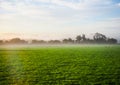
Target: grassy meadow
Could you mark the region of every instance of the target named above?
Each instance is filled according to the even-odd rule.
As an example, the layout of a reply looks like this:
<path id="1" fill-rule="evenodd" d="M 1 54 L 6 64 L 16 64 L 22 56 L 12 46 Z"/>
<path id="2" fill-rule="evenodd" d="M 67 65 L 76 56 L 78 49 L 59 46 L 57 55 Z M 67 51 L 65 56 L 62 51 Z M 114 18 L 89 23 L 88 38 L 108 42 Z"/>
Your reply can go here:
<path id="1" fill-rule="evenodd" d="M 120 85 L 120 46 L 118 45 L 94 45 L 88 46 L 90 45 L 83 46 L 79 46 L 75 45 L 77 46 L 44 46 L 22 47 L 1 47 L 0 50 L 0 85 Z"/>

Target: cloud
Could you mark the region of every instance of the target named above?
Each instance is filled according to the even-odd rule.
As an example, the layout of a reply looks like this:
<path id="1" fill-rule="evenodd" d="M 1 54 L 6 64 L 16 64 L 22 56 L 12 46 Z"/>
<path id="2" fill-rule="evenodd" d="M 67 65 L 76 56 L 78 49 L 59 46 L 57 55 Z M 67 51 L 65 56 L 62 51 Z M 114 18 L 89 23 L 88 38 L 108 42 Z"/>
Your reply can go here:
<path id="1" fill-rule="evenodd" d="M 25 4 L 23 5 L 29 5 L 27 4 L 31 5 L 35 4 L 36 5 L 43 5 L 43 3 L 49 3 L 46 5 L 53 5 L 57 6 L 66 7 L 79 10 L 87 9 L 92 8 L 99 6 L 99 7 L 102 6 L 107 6 L 112 4 L 112 1 L 110 0 L 33 0 L 35 1 L 31 0 L 16 0 L 12 1 L 4 0 L 5 1 L 1 0 L 1 5 L 5 6 L 4 7 L 5 9 L 5 7 L 10 9 L 12 7 L 9 5 L 23 4 L 21 5 Z"/>
<path id="2" fill-rule="evenodd" d="M 90 12 L 88 11 L 92 11 L 93 12 L 94 11 L 103 9 L 104 6 L 104 10 L 106 7 L 106 11 L 111 4 L 112 3 L 111 0 L 68 0 L 70 1 L 66 0 L 33 0 L 35 1 L 31 0 L 16 0 L 9 2 L 11 1 L 6 0 L 2 1 L 4 0 L 1 0 L 0 7 L 0 9 L 5 11 L 9 13 L 16 13 L 20 15 L 20 14 L 22 15 L 35 16 L 33 15 L 38 16 L 36 15 L 42 16 L 46 15 L 51 16 L 49 15 L 54 15 L 55 12 L 58 16 L 59 15 L 63 13 L 57 14 L 58 11 L 58 13 L 60 12 L 64 12 L 66 11 L 71 12 L 71 13 L 76 11 L 78 13 L 77 11 L 80 11 L 81 13 L 86 11 Z M 42 3 L 50 3 L 48 4 L 47 4 L 47 7 L 45 6 L 46 7 L 42 6 L 46 4 L 44 4 Z"/>
<path id="3" fill-rule="evenodd" d="M 116 37 L 118 38 L 118 34 L 120 37 L 120 31 L 119 33 L 120 27 L 120 23 L 119 25 L 120 21 L 120 17 L 118 18 L 110 18 L 105 20 L 93 22 L 88 24 L 85 26 L 84 27 L 86 30 L 91 29 L 88 31 L 93 32 L 100 32 L 106 34 L 107 34 L 107 36 L 113 37 L 111 36 Z"/>
<path id="4" fill-rule="evenodd" d="M 86 9 L 93 8 L 97 6 L 107 6 L 112 4 L 111 0 L 76 0 L 78 1 L 74 0 L 69 1 L 67 0 L 51 0 L 51 3 L 62 6 L 67 7 L 74 9 L 81 10 Z M 77 2 L 77 3 L 76 4 L 76 2 Z"/>
<path id="5" fill-rule="evenodd" d="M 61 39 L 69 37 L 75 38 L 75 36 L 83 33 L 85 34 L 89 34 L 87 36 L 89 37 L 90 35 L 95 33 L 98 32 L 105 34 L 107 37 L 111 37 L 120 39 L 119 37 L 120 35 L 120 31 L 119 33 L 120 27 L 120 18 L 111 18 L 109 19 L 101 21 L 93 22 L 92 22 L 84 25 L 84 24 L 76 26 L 77 25 L 73 25 L 58 27 L 58 30 L 56 26 L 56 28 L 49 29 L 51 28 L 48 29 L 44 28 L 43 30 L 39 28 L 35 28 L 38 26 L 35 27 L 35 25 L 34 26 L 34 30 L 32 29 L 31 28 L 31 27 L 24 29 L 24 31 L 19 33 L 20 30 L 17 30 L 19 31 L 14 33 L 14 31 L 8 32 L 10 33 L 5 33 L 1 34 L 1 38 L 6 39 L 10 38 L 17 37 L 28 39 L 43 39 L 47 40 L 52 39 Z M 33 32 L 28 32 L 26 31 L 30 30 Z M 34 24 L 36 23 L 30 23 L 29 21 L 30 24 Z M 51 27 L 50 24 L 49 26 Z M 22 27 L 21 30 L 23 29 Z M 49 31 L 46 31 L 47 30 Z"/>
<path id="6" fill-rule="evenodd" d="M 65 21 L 74 20 L 80 20 L 91 17 L 103 15 L 107 13 L 107 12 L 111 10 L 111 5 L 113 4 L 112 0 L 16 0 L 12 1 L 6 0 L 1 0 L 0 5 L 0 9 L 2 10 L 2 14 L 0 12 L 0 18 L 3 18 L 3 16 L 7 16 L 8 13 L 8 18 L 13 17 L 15 17 L 14 18 L 19 16 L 23 17 L 27 17 L 41 19 L 46 19 L 44 20 L 51 19 L 49 20 L 57 19 Z M 2 15 L 3 13 L 5 15 Z M 46 3 L 48 4 L 43 4 Z M 43 6 L 44 5 L 46 6 Z"/>
<path id="7" fill-rule="evenodd" d="M 35 0 L 33 1 L 41 2 L 45 2 L 46 3 L 51 2 L 51 0 Z"/>
<path id="8" fill-rule="evenodd" d="M 111 34 L 113 31 L 117 31 L 118 32 L 120 26 L 119 23 L 119 18 L 113 15 L 110 14 L 114 11 L 111 11 L 117 8 L 115 4 L 115 7 L 114 4 L 112 0 L 0 0 L 0 28 L 4 28 L 2 30 L 2 32 L 12 32 L 17 33 L 22 32 L 26 33 L 28 32 L 33 33 L 31 32 L 38 33 L 48 33 L 48 35 L 50 31 L 51 35 L 53 33 L 64 33 L 68 34 L 77 33 L 75 34 L 82 32 L 94 32 L 98 31 L 103 32 L 109 31 Z M 115 19 L 109 20 L 104 20 L 109 18 L 110 18 L 112 17 Z M 99 22 L 99 20 L 103 20 L 104 21 Z M 119 7 L 119 3 L 117 3 L 118 5 Z"/>
<path id="9" fill-rule="evenodd" d="M 117 6 L 120 7 L 120 3 L 118 3 Z"/>
<path id="10" fill-rule="evenodd" d="M 0 9 L 4 11 L 3 13 L 0 13 L 0 19 L 8 19 L 6 18 L 10 19 L 13 18 L 13 20 L 16 19 L 18 19 L 18 17 L 24 17 L 29 18 L 27 17 L 32 18 L 47 19 L 49 19 L 52 17 L 49 17 L 50 11 L 45 9 L 45 8 L 38 6 L 30 4 L 26 4 L 26 3 L 21 1 L 20 3 L 19 1 L 13 2 L 4 1 L 0 3 Z"/>

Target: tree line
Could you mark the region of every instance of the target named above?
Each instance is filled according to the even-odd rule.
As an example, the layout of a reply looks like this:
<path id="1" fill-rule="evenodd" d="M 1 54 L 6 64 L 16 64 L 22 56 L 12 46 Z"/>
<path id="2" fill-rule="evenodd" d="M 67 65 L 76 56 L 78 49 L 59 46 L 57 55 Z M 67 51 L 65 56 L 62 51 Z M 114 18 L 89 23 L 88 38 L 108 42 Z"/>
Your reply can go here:
<path id="1" fill-rule="evenodd" d="M 117 43 L 117 39 L 113 38 L 109 38 L 107 37 L 103 34 L 99 33 L 95 33 L 93 36 L 93 39 L 88 38 L 87 39 L 85 34 L 79 35 L 77 35 L 75 39 L 70 38 L 66 38 L 60 41 L 61 40 L 48 40 L 50 41 L 40 40 L 34 39 L 30 41 L 25 40 L 18 38 L 13 38 L 9 40 L 5 40 L 4 42 L 4 40 L 0 40 L 0 44 L 116 44 Z"/>

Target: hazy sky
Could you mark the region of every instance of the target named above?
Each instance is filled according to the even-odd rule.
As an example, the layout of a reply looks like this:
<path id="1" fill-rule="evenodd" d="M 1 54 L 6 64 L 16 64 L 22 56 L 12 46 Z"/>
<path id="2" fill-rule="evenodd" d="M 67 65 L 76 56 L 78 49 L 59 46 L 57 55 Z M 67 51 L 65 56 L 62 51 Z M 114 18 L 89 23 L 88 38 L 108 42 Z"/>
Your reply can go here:
<path id="1" fill-rule="evenodd" d="M 120 38 L 120 0 L 0 0 L 0 39 L 5 39 L 15 37 L 25 38 L 30 39 L 34 38 L 39 39 L 60 39 L 69 37 L 73 37 L 73 39 L 76 35 L 84 33 L 88 35 L 86 36 L 92 36 L 94 32 L 99 32 L 104 34 L 108 36 L 109 37 Z"/>

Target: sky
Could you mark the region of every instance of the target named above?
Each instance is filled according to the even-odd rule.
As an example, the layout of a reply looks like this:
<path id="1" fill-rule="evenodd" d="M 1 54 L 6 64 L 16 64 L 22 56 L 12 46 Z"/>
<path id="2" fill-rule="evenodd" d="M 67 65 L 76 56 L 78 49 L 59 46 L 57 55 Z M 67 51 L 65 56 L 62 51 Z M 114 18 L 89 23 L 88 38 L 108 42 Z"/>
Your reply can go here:
<path id="1" fill-rule="evenodd" d="M 76 35 L 82 34 L 86 34 L 87 37 L 91 37 L 97 32 L 104 34 L 108 37 L 112 37 L 115 38 L 120 39 L 120 0 L 0 0 L 0 39 L 9 39 L 15 37 L 19 37 L 25 39 L 42 39 L 46 40 L 53 39 L 61 39 L 70 37 L 74 39 Z"/>

